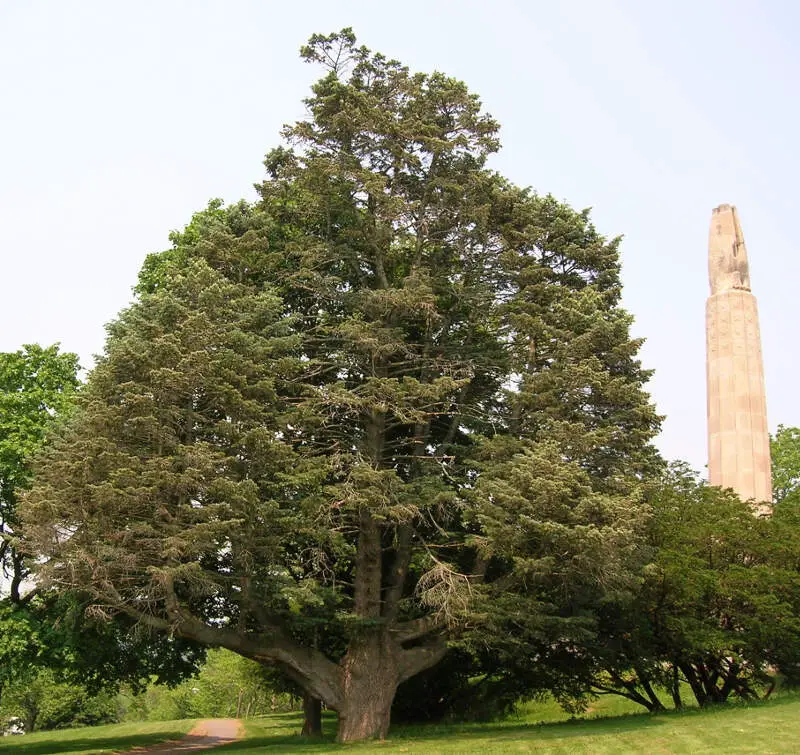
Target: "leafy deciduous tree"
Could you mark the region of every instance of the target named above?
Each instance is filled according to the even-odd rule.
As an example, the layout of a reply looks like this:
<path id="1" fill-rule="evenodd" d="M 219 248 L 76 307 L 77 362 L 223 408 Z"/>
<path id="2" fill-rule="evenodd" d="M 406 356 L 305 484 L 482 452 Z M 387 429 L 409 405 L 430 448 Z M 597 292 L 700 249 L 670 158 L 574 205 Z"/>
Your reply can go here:
<path id="1" fill-rule="evenodd" d="M 59 417 L 63 417 L 69 406 L 78 384 L 77 375 L 78 363 L 76 354 L 60 353 L 58 345 L 44 348 L 35 344 L 25 346 L 16 352 L 0 353 L 0 563 L 4 577 L 8 582 L 11 600 L 18 602 L 20 598 L 20 587 L 27 573 L 22 556 L 13 544 L 13 535 L 17 526 L 17 504 L 21 493 L 29 486 L 31 479 L 30 464 L 35 453 L 42 445 L 48 432 Z"/>
<path id="2" fill-rule="evenodd" d="M 773 496 L 777 511 L 783 508 L 785 512 L 790 508 L 797 510 L 798 496 L 800 492 L 800 429 L 781 425 L 771 440 L 770 448 L 771 452 L 773 487 Z"/>
<path id="3" fill-rule="evenodd" d="M 647 538 L 654 557 L 643 569 L 641 586 L 629 601 L 612 601 L 598 612 L 597 630 L 580 649 L 588 674 L 579 683 L 578 696 L 589 690 L 622 695 L 654 711 L 664 708 L 655 688 L 670 689 L 675 707 L 681 707 L 680 684 L 687 682 L 700 706 L 724 702 L 733 696 L 754 698 L 763 684 L 771 691 L 770 669 L 782 669 L 793 675 L 800 666 L 800 543 L 795 526 L 779 517 L 759 517 L 731 491 L 705 485 L 683 465 L 673 465 L 660 484 L 652 486 L 648 498 L 652 511 Z"/>

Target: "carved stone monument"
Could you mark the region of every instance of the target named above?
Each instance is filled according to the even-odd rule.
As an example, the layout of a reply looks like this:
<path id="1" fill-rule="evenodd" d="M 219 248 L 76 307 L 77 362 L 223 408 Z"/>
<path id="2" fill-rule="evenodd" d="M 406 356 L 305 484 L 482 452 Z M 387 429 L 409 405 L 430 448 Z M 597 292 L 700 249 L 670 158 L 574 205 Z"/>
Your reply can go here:
<path id="1" fill-rule="evenodd" d="M 711 291 L 706 307 L 708 431 L 709 453 L 709 484 L 733 489 L 744 500 L 754 499 L 759 511 L 768 510 L 772 498 L 770 449 L 766 413 L 765 386 L 756 298 L 751 292 L 747 253 L 736 209 L 724 203 L 712 211 L 709 239 L 709 275 Z"/>

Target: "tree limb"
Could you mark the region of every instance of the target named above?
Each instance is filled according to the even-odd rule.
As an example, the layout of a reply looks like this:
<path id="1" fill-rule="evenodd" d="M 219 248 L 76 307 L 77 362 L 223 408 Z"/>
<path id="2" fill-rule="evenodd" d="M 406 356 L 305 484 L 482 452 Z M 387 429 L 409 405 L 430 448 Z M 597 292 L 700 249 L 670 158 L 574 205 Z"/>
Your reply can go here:
<path id="1" fill-rule="evenodd" d="M 172 633 L 208 646 L 225 648 L 256 661 L 274 663 L 304 689 L 323 700 L 330 707 L 336 710 L 341 703 L 341 668 L 318 650 L 300 645 L 277 630 L 270 634 L 247 634 L 219 627 L 212 627 L 193 616 L 180 605 L 167 577 L 165 588 L 165 602 L 168 618 L 163 618 L 118 601 L 108 601 L 112 608 L 126 614 L 146 625 L 161 631 Z"/>
<path id="2" fill-rule="evenodd" d="M 401 652 L 398 667 L 398 684 L 435 665 L 444 657 L 447 651 L 447 644 L 444 638 L 439 637 L 429 642 Z"/>
<path id="3" fill-rule="evenodd" d="M 433 632 L 444 628 L 446 621 L 440 616 L 435 614 L 431 614 L 420 618 L 401 623 L 390 629 L 393 639 L 399 643 L 404 643 L 419 639 Z"/>

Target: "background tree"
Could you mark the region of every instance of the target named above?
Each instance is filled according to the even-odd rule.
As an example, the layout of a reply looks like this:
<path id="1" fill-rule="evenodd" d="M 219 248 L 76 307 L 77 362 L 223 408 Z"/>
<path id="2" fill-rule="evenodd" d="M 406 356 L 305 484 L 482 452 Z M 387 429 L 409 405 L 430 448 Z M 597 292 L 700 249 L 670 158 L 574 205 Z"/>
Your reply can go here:
<path id="1" fill-rule="evenodd" d="M 87 603 L 72 590 L 59 595 L 49 591 L 38 591 L 31 599 L 18 603 L 8 600 L 0 602 L 0 712 L 4 719 L 20 718 L 27 733 L 36 728 L 54 728 L 113 720 L 116 715 L 114 696 L 121 687 L 138 692 L 151 684 L 174 686 L 195 672 L 205 656 L 205 648 L 184 639 L 156 633 L 141 626 L 135 626 L 128 617 L 120 614 L 107 621 L 87 609 Z"/>
<path id="2" fill-rule="evenodd" d="M 486 168 L 487 157 L 498 148 L 497 124 L 462 83 L 438 73 L 422 75 L 357 45 L 350 29 L 312 38 L 302 56 L 328 69 L 306 102 L 311 117 L 284 130 L 289 145 L 269 153 L 258 204 L 211 205 L 173 239 L 173 250 L 148 259 L 140 277 L 138 300 L 110 326 L 106 354 L 90 377 L 74 419 L 44 456 L 26 507 L 26 541 L 46 561 L 39 575 L 46 583 L 85 589 L 100 603 L 158 629 L 272 664 L 301 688 L 339 712 L 340 741 L 385 735 L 397 686 L 440 661 L 453 634 L 484 623 L 496 609 L 506 620 L 532 613 L 564 624 L 605 590 L 626 589 L 640 536 L 637 480 L 656 463 L 649 441 L 658 428 L 620 300 L 618 247 L 599 236 L 585 214 L 518 188 Z"/>
<path id="3" fill-rule="evenodd" d="M 773 494 L 776 512 L 783 516 L 789 514 L 790 509 L 798 513 L 798 504 L 800 497 L 800 429 L 780 425 L 775 435 L 771 437 L 770 445 L 772 466 Z"/>
<path id="4" fill-rule="evenodd" d="M 9 688 L 2 706 L 4 720 L 21 724 L 25 734 L 37 731 L 116 722 L 118 715 L 114 694 L 109 691 L 93 692 L 80 683 L 64 681 L 53 668 L 38 666 L 24 681 L 20 680 Z"/>
<path id="5" fill-rule="evenodd" d="M 675 707 L 682 707 L 681 684 L 688 684 L 700 706 L 722 703 L 735 696 L 749 700 L 772 690 L 774 668 L 795 675 L 800 657 L 800 544 L 794 524 L 779 517 L 760 518 L 732 492 L 704 484 L 685 465 L 677 464 L 647 493 L 652 512 L 647 534 L 653 560 L 643 568 L 641 585 L 630 601 L 610 601 L 597 614 L 596 629 L 577 654 L 585 663 L 576 667 L 588 673 L 579 684 L 578 698 L 587 692 L 620 694 L 654 711 L 664 707 L 657 689 L 669 690 Z"/>
<path id="6" fill-rule="evenodd" d="M 277 691 L 272 684 L 269 675 L 265 674 L 263 665 L 225 650 L 212 650 L 195 674 L 171 688 L 166 688 L 162 685 L 151 685 L 143 692 L 126 688 L 120 698 L 125 720 L 166 720 L 172 718 L 233 717 L 237 718 L 264 715 L 277 710 L 289 710 L 298 705 L 298 698 L 294 697 L 294 707 L 288 696 Z"/>
<path id="7" fill-rule="evenodd" d="M 765 669 L 785 665 L 800 654 L 800 582 L 797 570 L 798 538 L 787 538 L 785 525 L 772 518 L 758 518 L 735 494 L 696 482 L 684 475 L 661 489 L 655 499 L 654 541 L 659 550 L 656 563 L 647 580 L 645 596 L 658 644 L 690 685 L 700 705 L 725 701 L 731 693 L 746 697 L 756 694 L 757 684 L 768 681 Z"/>
<path id="8" fill-rule="evenodd" d="M 20 588 L 27 573 L 22 556 L 14 544 L 13 535 L 18 525 L 17 506 L 21 493 L 29 487 L 32 477 L 31 462 L 35 453 L 43 444 L 48 432 L 67 412 L 78 384 L 78 357 L 71 353 L 60 353 L 58 345 L 43 347 L 33 344 L 11 353 L 0 353 L 0 565 L 9 590 L 11 601 L 20 601 Z"/>
<path id="9" fill-rule="evenodd" d="M 5 600 L 0 603 L 0 710 L 2 710 L 5 694 L 12 685 L 29 677 L 38 660 L 40 649 L 40 642 L 38 636 L 38 624 L 28 610 Z"/>
<path id="10" fill-rule="evenodd" d="M 41 636 L 41 623 L 22 592 L 23 583 L 28 573 L 24 559 L 14 540 L 19 528 L 17 507 L 20 496 L 32 481 L 31 464 L 34 454 L 44 443 L 48 433 L 68 412 L 78 384 L 77 374 L 78 366 L 77 356 L 70 353 L 60 353 L 58 345 L 43 347 L 33 344 L 14 352 L 0 353 L 0 561 L 2 592 L 0 600 L 0 706 L 6 692 L 14 685 L 30 679 L 41 659 L 44 641 Z"/>
<path id="11" fill-rule="evenodd" d="M 800 571 L 800 487 L 800 429 L 780 425 L 775 436 L 771 437 L 771 450 L 774 505 L 772 518 L 775 531 L 773 547 L 784 568 Z M 787 658 L 779 667 L 787 683 L 797 686 L 800 682 L 800 658 L 792 657 L 793 649 L 787 648 Z"/>

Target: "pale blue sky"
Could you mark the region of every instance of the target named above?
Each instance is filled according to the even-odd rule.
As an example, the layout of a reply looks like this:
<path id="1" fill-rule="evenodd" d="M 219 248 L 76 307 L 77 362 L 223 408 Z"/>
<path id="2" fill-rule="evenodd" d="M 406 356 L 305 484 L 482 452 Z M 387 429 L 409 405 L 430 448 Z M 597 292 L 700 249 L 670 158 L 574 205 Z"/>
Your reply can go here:
<path id="1" fill-rule="evenodd" d="M 251 184 L 261 179 L 263 154 L 278 142 L 280 125 L 303 115 L 301 100 L 318 72 L 298 59 L 297 50 L 310 34 L 353 26 L 360 41 L 419 70 L 439 69 L 465 80 L 502 124 L 503 149 L 493 165 L 515 181 L 593 210 L 595 224 L 606 235 L 623 234 L 624 302 L 636 317 L 635 333 L 648 339 L 641 358 L 657 372 L 650 388 L 660 411 L 668 416 L 659 444 L 669 458 L 685 458 L 700 469 L 705 463 L 704 303 L 707 295 L 706 246 L 711 208 L 726 201 L 738 205 L 751 261 L 752 284 L 760 304 L 770 423 L 800 425 L 796 384 L 800 273 L 796 235 L 799 158 L 800 7 L 789 2 L 720 0 L 590 0 L 342 2 L 204 1 L 0 0 L 0 350 L 13 350 L 27 342 L 60 342 L 88 364 L 104 343 L 103 325 L 126 303 L 145 254 L 166 248 L 168 231 L 180 227 L 213 196 L 229 201 L 252 196 Z"/>

